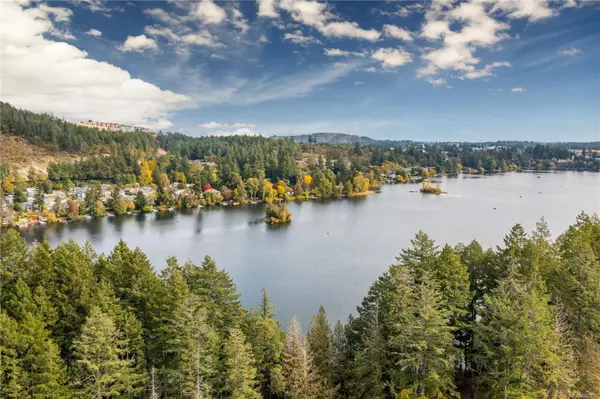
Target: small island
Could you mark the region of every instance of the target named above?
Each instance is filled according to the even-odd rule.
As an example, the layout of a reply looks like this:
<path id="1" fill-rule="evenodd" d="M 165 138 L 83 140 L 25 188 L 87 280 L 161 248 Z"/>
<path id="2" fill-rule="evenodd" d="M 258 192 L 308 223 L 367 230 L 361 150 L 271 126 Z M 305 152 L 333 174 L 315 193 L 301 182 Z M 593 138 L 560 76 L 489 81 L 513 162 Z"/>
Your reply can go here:
<path id="1" fill-rule="evenodd" d="M 431 194 L 438 195 L 442 194 L 442 191 L 440 187 L 439 183 L 435 186 L 430 185 L 431 181 L 426 179 L 422 183 L 420 190 L 421 193 L 426 194 Z"/>
<path id="2" fill-rule="evenodd" d="M 266 208 L 266 212 L 265 223 L 271 224 L 275 224 L 288 223 L 292 221 L 292 215 L 289 211 L 286 204 L 282 203 L 283 204 L 267 204 Z"/>

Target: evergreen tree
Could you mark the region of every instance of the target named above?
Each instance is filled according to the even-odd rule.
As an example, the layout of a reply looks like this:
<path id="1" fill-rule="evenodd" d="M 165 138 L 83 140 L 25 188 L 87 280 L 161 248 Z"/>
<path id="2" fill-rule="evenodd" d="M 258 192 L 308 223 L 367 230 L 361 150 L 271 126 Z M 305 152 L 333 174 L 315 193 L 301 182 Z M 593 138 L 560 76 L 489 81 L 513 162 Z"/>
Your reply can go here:
<path id="1" fill-rule="evenodd" d="M 257 361 L 256 365 L 258 373 L 257 378 L 259 382 L 261 392 L 264 398 L 270 398 L 278 393 L 283 392 L 284 386 L 284 382 L 282 372 L 282 354 L 285 342 L 285 334 L 281 329 L 280 322 L 275 319 L 276 314 L 273 306 L 268 297 L 266 289 L 262 288 L 261 304 L 250 312 L 245 327 L 246 335 L 254 353 L 254 357 Z"/>
<path id="2" fill-rule="evenodd" d="M 93 399 L 134 395 L 139 391 L 139 387 L 130 385 L 132 374 L 135 373 L 133 361 L 123 356 L 124 348 L 128 345 L 121 337 L 121 333 L 117 328 L 112 318 L 98 308 L 93 308 L 82 328 L 80 337 L 74 342 L 75 374 L 73 385 L 76 386 L 80 397 Z"/>
<path id="3" fill-rule="evenodd" d="M 519 281 L 519 277 L 514 269 L 509 274 L 491 294 L 485 296 L 484 307 L 481 312 L 481 319 L 475 329 L 475 339 L 476 359 L 480 374 L 479 382 L 492 397 L 534 397 L 540 395 L 551 397 L 550 393 L 561 393 L 567 398 L 572 384 L 572 368 L 568 361 L 568 356 L 561 356 L 565 347 L 561 343 L 561 338 L 555 329 L 555 319 L 548 305 L 548 299 L 532 285 L 527 285 Z"/>
<path id="4" fill-rule="evenodd" d="M 286 385 L 286 395 L 293 399 L 304 399 L 315 398 L 318 394 L 323 392 L 314 373 L 310 351 L 306 339 L 302 336 L 301 327 L 298 319 L 294 316 L 289 323 L 286 338 L 286 344 L 283 355 L 283 369 Z"/>
<path id="5" fill-rule="evenodd" d="M 324 308 L 321 305 L 318 312 L 319 313 L 312 318 L 306 338 L 312 355 L 313 364 L 316 372 L 324 383 L 327 385 L 332 385 L 332 358 L 333 356 L 331 344 L 331 337 L 332 333 L 330 325 L 327 319 L 326 313 Z"/>
<path id="6" fill-rule="evenodd" d="M 331 369 L 332 381 L 335 386 L 339 387 L 339 391 L 344 392 L 344 388 L 343 384 L 348 376 L 348 353 L 349 351 L 346 334 L 344 327 L 339 320 L 338 320 L 334 327 L 331 342 Z"/>
<path id="7" fill-rule="evenodd" d="M 410 297 L 406 307 L 402 311 L 403 316 L 400 323 L 396 327 L 396 332 L 391 341 L 398 351 L 396 364 L 403 374 L 399 380 L 403 383 L 402 388 L 407 388 L 419 395 L 434 398 L 450 396 L 454 395 L 453 367 L 456 356 L 456 352 L 453 346 L 453 329 L 449 326 L 450 312 L 446 310 L 444 301 L 438 291 L 438 284 L 425 272 L 420 276 L 421 280 Z"/>
<path id="8" fill-rule="evenodd" d="M 183 273 L 188 283 L 191 292 L 198 296 L 199 299 L 207 311 L 207 317 L 209 324 L 224 334 L 228 328 L 239 326 L 243 315 L 243 310 L 239 301 L 240 295 L 237 293 L 235 285 L 226 271 L 217 269 L 216 264 L 208 255 L 199 267 L 188 261 L 183 268 Z"/>
<path id="9" fill-rule="evenodd" d="M 385 353 L 386 349 L 385 342 L 382 335 L 377 306 L 369 315 L 367 322 L 367 328 L 363 333 L 362 337 L 361 350 L 357 353 L 353 363 L 352 372 L 353 378 L 349 381 L 352 391 L 356 397 L 368 399 L 378 399 L 384 397 L 384 385 Z"/>
<path id="10" fill-rule="evenodd" d="M 225 344 L 225 348 L 226 368 L 227 372 L 226 379 L 226 388 L 228 392 L 227 396 L 233 399 L 258 399 L 262 397 L 257 390 L 257 382 L 256 377 L 257 371 L 255 367 L 250 345 L 246 343 L 243 333 L 239 329 L 232 328 L 229 332 L 229 336 Z"/>

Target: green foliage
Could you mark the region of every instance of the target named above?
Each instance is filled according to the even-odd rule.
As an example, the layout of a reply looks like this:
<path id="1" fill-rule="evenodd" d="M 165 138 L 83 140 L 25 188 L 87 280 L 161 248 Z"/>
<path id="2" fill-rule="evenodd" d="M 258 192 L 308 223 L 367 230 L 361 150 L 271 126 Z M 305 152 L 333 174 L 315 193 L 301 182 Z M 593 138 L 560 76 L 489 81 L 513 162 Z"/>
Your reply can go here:
<path id="1" fill-rule="evenodd" d="M 175 258 L 170 258 L 159 277 L 140 249 L 130 250 L 122 240 L 108 256 L 97 255 L 89 244 L 81 246 L 70 240 L 52 248 L 46 239 L 31 249 L 16 230 L 3 230 L 0 239 L 0 388 L 3 398 L 210 398 L 444 398 L 483 395 L 490 398 L 555 398 L 594 397 L 600 388 L 600 219 L 580 214 L 575 224 L 553 242 L 543 220 L 530 235 L 519 224 L 512 228 L 501 247 L 484 251 L 477 242 L 440 249 L 426 234 L 419 232 L 390 268 L 374 284 L 345 326 L 337 322 L 332 332 L 324 307 L 314 316 L 305 337 L 295 316 L 284 334 L 265 290 L 259 306 L 246 312 L 230 276 L 208 256 L 199 267 L 190 262 L 180 266 Z"/>

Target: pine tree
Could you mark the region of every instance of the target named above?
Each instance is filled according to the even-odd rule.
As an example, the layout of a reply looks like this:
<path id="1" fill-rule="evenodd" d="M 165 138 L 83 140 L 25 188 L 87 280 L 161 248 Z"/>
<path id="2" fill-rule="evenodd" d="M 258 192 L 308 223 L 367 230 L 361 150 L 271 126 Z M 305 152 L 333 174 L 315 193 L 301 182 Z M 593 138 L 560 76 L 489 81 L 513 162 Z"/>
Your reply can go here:
<path id="1" fill-rule="evenodd" d="M 322 390 L 314 373 L 311 356 L 306 340 L 302 335 L 300 323 L 294 315 L 289 323 L 286 338 L 286 344 L 283 355 L 283 369 L 286 385 L 286 394 L 292 399 L 307 399 L 316 397 Z"/>
<path id="2" fill-rule="evenodd" d="M 384 397 L 384 386 L 385 350 L 386 352 L 385 342 L 382 336 L 378 310 L 376 306 L 367 319 L 367 328 L 363 333 L 362 337 L 361 350 L 357 353 L 353 363 L 352 372 L 353 377 L 350 381 L 350 388 L 357 397 L 368 399 L 378 399 Z"/>
<path id="3" fill-rule="evenodd" d="M 267 290 L 262 288 L 261 303 L 257 308 L 252 309 L 245 324 L 245 330 L 248 341 L 251 345 L 256 360 L 257 374 L 261 392 L 264 398 L 269 398 L 278 393 L 283 392 L 284 386 L 284 382 L 282 372 L 282 356 L 285 340 L 285 334 L 281 329 L 280 322 L 275 319 L 276 314 L 273 306 L 268 297 Z"/>
<path id="4" fill-rule="evenodd" d="M 346 333 L 343 326 L 339 320 L 338 320 L 334 327 L 331 342 L 331 350 L 332 354 L 331 359 L 331 367 L 332 381 L 335 386 L 338 386 L 340 391 L 344 393 L 344 388 L 343 384 L 347 377 L 348 371 L 347 372 L 348 364 L 348 353 L 349 351 Z"/>
<path id="5" fill-rule="evenodd" d="M 161 362 L 164 367 L 160 370 L 161 390 L 166 396 L 176 398 L 208 398 L 214 393 L 217 368 L 219 342 L 217 333 L 207 322 L 206 310 L 202 306 L 200 299 L 189 291 L 186 280 L 177 264 L 175 259 L 169 259 L 169 266 L 163 275 L 166 284 L 169 308 L 160 325 L 158 346 L 166 354 Z"/>
<path id="6" fill-rule="evenodd" d="M 439 293 L 437 282 L 425 273 L 420 275 L 421 283 L 416 286 L 414 292 L 408 296 L 406 305 L 401 309 L 402 317 L 396 327 L 396 333 L 390 341 L 398 351 L 396 364 L 403 374 L 400 380 L 403 384 L 402 388 L 409 388 L 418 395 L 434 398 L 454 395 L 453 367 L 456 356 L 456 352 L 453 346 L 454 341 L 453 330 L 449 325 L 450 313 L 446 308 L 444 301 Z"/>
<path id="7" fill-rule="evenodd" d="M 25 240 L 16 229 L 8 229 L 0 235 L 0 289 L 7 279 L 24 272 L 28 268 L 26 267 L 29 254 L 29 248 Z"/>
<path id="8" fill-rule="evenodd" d="M 521 282 L 515 268 L 509 274 L 491 294 L 485 296 L 485 303 L 481 313 L 481 319 L 475 328 L 475 358 L 480 371 L 479 381 L 491 397 L 533 397 L 539 395 L 547 396 L 551 392 L 569 392 L 573 381 L 570 374 L 571 366 L 565 353 L 560 336 L 555 329 L 555 319 L 548 305 L 548 298 L 539 292 L 535 285 Z"/>
<path id="9" fill-rule="evenodd" d="M 224 334 L 228 328 L 240 326 L 239 325 L 244 313 L 239 300 L 240 295 L 236 292 L 236 287 L 229 275 L 225 270 L 218 270 L 214 261 L 208 255 L 199 267 L 190 262 L 186 263 L 183 269 L 183 273 L 188 283 L 191 292 L 198 296 L 198 297 L 207 311 L 208 322 L 216 329 Z"/>
<path id="10" fill-rule="evenodd" d="M 97 307 L 92 309 L 82 328 L 80 337 L 74 342 L 75 376 L 73 383 L 77 388 L 80 397 L 94 399 L 98 398 L 113 397 L 135 393 L 139 388 L 129 384 L 131 377 L 135 372 L 134 361 L 123 356 L 127 343 L 121 338 L 122 334 L 117 328 L 113 319 Z"/>
<path id="11" fill-rule="evenodd" d="M 261 396 L 257 389 L 256 371 L 250 345 L 245 342 L 245 338 L 242 332 L 238 329 L 232 328 L 229 332 L 229 336 L 225 344 L 225 354 L 227 375 L 226 376 L 226 387 L 228 392 L 227 396 L 233 399 L 259 399 Z"/>
<path id="12" fill-rule="evenodd" d="M 324 308 L 321 305 L 318 312 L 319 313 L 312 318 L 306 338 L 312 355 L 313 363 L 315 370 L 326 385 L 330 386 L 332 383 L 332 358 L 331 337 L 332 333 L 330 325 L 327 319 L 326 313 Z"/>

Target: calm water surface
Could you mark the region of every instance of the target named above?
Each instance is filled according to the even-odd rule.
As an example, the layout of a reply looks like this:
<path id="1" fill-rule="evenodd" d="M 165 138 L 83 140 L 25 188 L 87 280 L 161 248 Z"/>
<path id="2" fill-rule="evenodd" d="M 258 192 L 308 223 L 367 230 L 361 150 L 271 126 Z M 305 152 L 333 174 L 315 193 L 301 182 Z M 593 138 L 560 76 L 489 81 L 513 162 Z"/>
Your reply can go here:
<path id="1" fill-rule="evenodd" d="M 364 296 L 372 282 L 387 268 L 418 230 L 423 230 L 438 242 L 455 244 L 476 239 L 485 247 L 501 244 L 504 234 L 516 223 L 521 223 L 530 232 L 541 217 L 546 219 L 554 236 L 558 235 L 571 224 L 579 212 L 600 213 L 600 174 L 568 172 L 555 173 L 514 173 L 481 177 L 442 178 L 442 187 L 448 195 L 430 196 L 412 192 L 419 189 L 417 185 L 384 186 L 381 193 L 356 199 L 325 202 L 290 203 L 289 208 L 293 215 L 293 222 L 287 226 L 273 227 L 263 224 L 264 210 L 262 205 L 222 209 L 182 211 L 112 217 L 36 227 L 23 233 L 28 242 L 39 241 L 45 234 L 52 244 L 72 238 L 81 243 L 89 240 L 99 252 L 109 253 L 119 240 L 123 239 L 132 247 L 139 247 L 147 254 L 157 270 L 164 268 L 167 256 L 176 255 L 181 262 L 189 259 L 199 264 L 205 255 L 211 255 L 220 267 L 228 271 L 237 285 L 245 306 L 255 306 L 259 300 L 261 287 L 266 287 L 282 321 L 296 313 L 304 325 L 323 303 L 332 321 L 345 320 Z"/>

